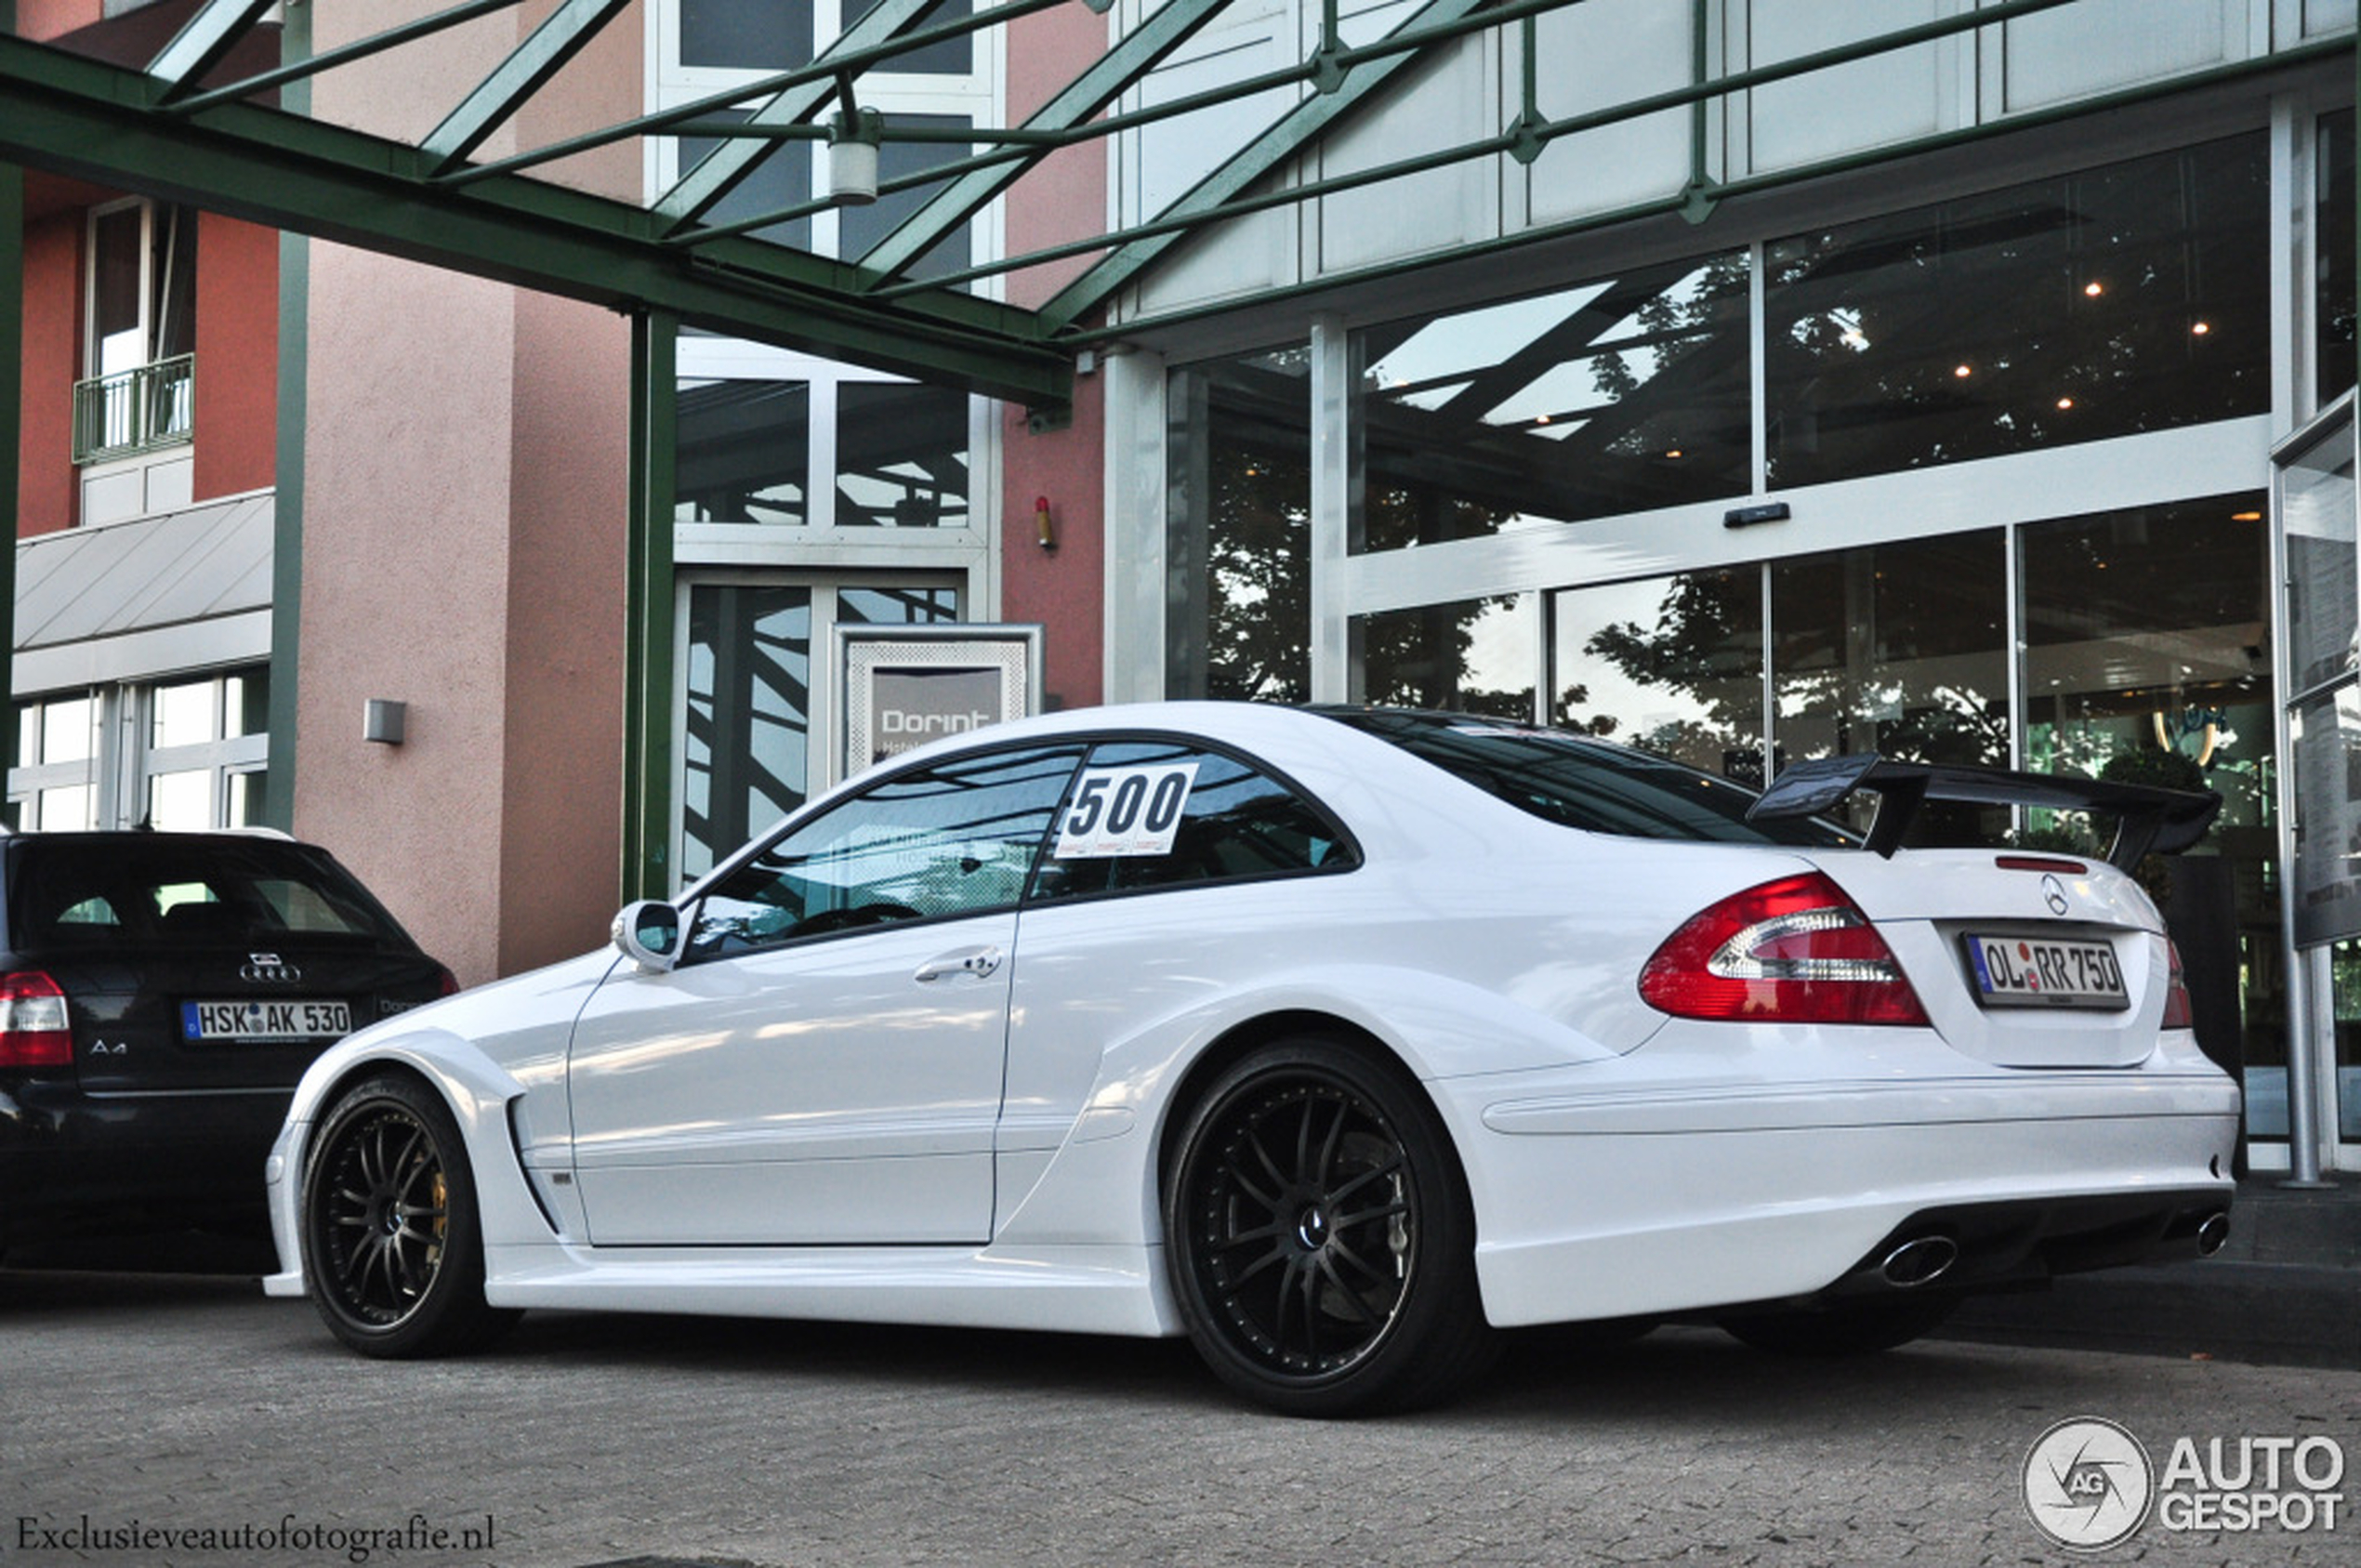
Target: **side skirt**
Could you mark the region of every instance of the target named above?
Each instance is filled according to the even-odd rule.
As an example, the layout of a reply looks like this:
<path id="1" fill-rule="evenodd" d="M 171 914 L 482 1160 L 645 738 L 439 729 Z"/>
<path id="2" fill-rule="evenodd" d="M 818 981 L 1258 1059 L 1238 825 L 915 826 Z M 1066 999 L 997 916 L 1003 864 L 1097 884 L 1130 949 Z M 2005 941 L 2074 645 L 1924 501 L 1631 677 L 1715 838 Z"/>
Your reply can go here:
<path id="1" fill-rule="evenodd" d="M 1037 1247 L 1020 1254 L 959 1247 L 599 1248 L 552 1243 L 487 1246 L 487 1299 L 493 1306 L 799 1319 L 1154 1337 L 1178 1336 L 1180 1323 L 1169 1296 L 1161 1247 Z"/>

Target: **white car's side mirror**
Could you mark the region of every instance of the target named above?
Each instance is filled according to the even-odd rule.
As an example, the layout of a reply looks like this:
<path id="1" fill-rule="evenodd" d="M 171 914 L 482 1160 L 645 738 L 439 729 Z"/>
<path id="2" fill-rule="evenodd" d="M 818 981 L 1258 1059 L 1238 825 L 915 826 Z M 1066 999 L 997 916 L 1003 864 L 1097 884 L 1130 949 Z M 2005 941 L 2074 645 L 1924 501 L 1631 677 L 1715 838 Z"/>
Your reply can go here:
<path id="1" fill-rule="evenodd" d="M 610 931 L 613 945 L 646 974 L 666 973 L 678 964 L 682 946 L 683 918 L 678 907 L 662 901 L 645 900 L 627 904 L 615 917 Z"/>

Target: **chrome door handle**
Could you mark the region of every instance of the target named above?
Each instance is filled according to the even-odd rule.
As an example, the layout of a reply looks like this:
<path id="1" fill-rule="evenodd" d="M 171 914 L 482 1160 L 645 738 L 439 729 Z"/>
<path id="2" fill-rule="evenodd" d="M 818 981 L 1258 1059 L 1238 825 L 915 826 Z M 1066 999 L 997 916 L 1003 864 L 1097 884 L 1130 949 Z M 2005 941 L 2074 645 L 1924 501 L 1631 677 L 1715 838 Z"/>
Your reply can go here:
<path id="1" fill-rule="evenodd" d="M 956 974 L 965 974 L 980 979 L 989 977 L 998 968 L 1003 957 L 1001 950 L 994 946 L 983 946 L 942 955 L 923 964 L 915 971 L 914 978 L 917 982 L 930 982 Z"/>

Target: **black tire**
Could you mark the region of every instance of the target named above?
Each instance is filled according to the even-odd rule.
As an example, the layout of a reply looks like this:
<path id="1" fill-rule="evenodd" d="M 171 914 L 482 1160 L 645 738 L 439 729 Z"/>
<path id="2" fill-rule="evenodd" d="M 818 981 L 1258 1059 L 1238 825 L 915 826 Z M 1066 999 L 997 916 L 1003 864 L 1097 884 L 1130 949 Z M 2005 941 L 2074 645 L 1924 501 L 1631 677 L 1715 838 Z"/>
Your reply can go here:
<path id="1" fill-rule="evenodd" d="M 406 1359 L 455 1353 L 480 1346 L 508 1328 L 521 1313 L 490 1307 L 483 1297 L 484 1261 L 479 1211 L 470 1171 L 456 1122 L 440 1097 L 414 1077 L 390 1074 L 365 1080 L 341 1096 L 322 1120 L 307 1166 L 298 1220 L 307 1291 L 327 1327 L 349 1347 L 376 1358 Z"/>
<path id="2" fill-rule="evenodd" d="M 1779 1354 L 1825 1358 L 1875 1353 L 1898 1347 L 1932 1331 L 1953 1312 L 1961 1298 L 1955 1294 L 1901 1298 L 1824 1308 L 1764 1311 L 1726 1314 L 1716 1321 L 1724 1330 L 1749 1347 Z"/>
<path id="3" fill-rule="evenodd" d="M 1497 1342 L 1483 1315 L 1473 1265 L 1475 1224 L 1461 1169 L 1432 1109 L 1415 1085 L 1332 1039 L 1302 1036 L 1259 1048 L 1222 1073 L 1187 1112 L 1164 1182 L 1164 1212 L 1169 1274 L 1187 1331 L 1203 1360 L 1232 1389 L 1286 1415 L 1335 1416 L 1418 1408 L 1446 1397 L 1488 1364 Z"/>

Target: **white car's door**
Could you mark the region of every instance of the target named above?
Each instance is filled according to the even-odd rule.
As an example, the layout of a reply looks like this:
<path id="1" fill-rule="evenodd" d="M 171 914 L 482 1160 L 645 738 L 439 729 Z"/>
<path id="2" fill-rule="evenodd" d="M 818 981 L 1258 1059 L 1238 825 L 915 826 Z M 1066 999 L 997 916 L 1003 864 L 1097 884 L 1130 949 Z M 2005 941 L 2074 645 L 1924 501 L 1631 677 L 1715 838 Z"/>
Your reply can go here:
<path id="1" fill-rule="evenodd" d="M 1075 746 L 993 752 L 889 778 L 798 826 L 730 867 L 686 908 L 691 931 L 681 964 L 667 974 L 645 974 L 623 965 L 594 995 L 576 1025 L 569 1067 L 576 1174 L 594 1245 L 949 1243 L 988 1240 L 992 1219 L 994 1133 L 1001 1104 L 1018 899 L 1078 756 Z"/>

